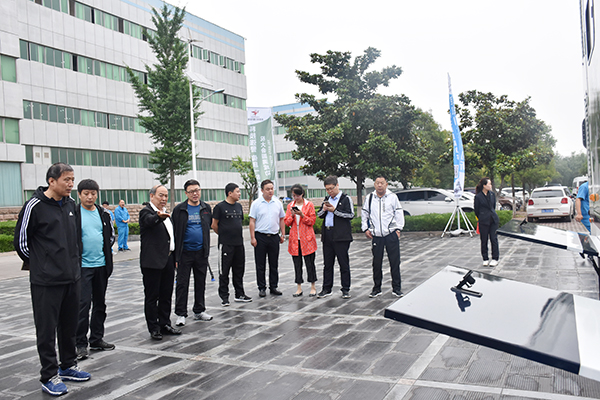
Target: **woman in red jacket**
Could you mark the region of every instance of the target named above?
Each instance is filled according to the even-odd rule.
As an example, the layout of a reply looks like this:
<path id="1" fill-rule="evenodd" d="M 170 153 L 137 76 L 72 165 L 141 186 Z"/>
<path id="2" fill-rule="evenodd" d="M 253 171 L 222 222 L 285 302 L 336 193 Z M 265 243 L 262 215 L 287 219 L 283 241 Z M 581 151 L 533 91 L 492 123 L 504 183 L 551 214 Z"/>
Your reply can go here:
<path id="1" fill-rule="evenodd" d="M 299 297 L 303 295 L 301 284 L 303 283 L 302 268 L 302 258 L 304 258 L 307 271 L 307 279 L 311 284 L 310 297 L 316 296 L 316 290 L 315 283 L 317 280 L 315 264 L 315 260 L 317 244 L 313 226 L 316 220 L 316 215 L 313 203 L 304 198 L 304 190 L 301 185 L 297 184 L 291 187 L 293 201 L 288 204 L 286 215 L 284 221 L 286 225 L 290 227 L 288 251 L 292 256 L 295 269 L 295 281 L 297 284 L 297 290 L 293 297 Z"/>

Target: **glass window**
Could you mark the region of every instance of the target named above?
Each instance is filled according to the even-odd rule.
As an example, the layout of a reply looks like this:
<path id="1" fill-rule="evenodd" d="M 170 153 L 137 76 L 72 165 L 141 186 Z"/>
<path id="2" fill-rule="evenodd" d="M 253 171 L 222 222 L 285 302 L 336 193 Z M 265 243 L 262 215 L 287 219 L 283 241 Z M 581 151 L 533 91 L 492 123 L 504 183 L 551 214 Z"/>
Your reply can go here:
<path id="1" fill-rule="evenodd" d="M 68 3 L 69 5 L 69 0 L 61 0 L 61 11 L 68 14 L 69 12 L 69 8 Z"/>
<path id="2" fill-rule="evenodd" d="M 98 166 L 98 152 L 96 151 L 91 151 L 90 154 L 90 158 L 91 166 Z"/>
<path id="3" fill-rule="evenodd" d="M 122 121 L 122 117 L 118 115 L 115 115 L 115 128 L 113 129 L 122 130 L 123 130 Z"/>
<path id="4" fill-rule="evenodd" d="M 20 57 L 23 59 L 29 60 L 29 55 L 28 50 L 29 52 L 29 47 L 28 42 L 21 40 L 20 41 Z"/>
<path id="5" fill-rule="evenodd" d="M 26 163 L 31 164 L 33 164 L 33 147 L 28 145 L 29 146 L 25 146 L 26 156 Z"/>
<path id="6" fill-rule="evenodd" d="M 112 80 L 113 78 L 113 77 L 112 70 L 113 72 L 112 65 L 110 64 L 105 64 L 106 72 L 106 78 Z"/>
<path id="7" fill-rule="evenodd" d="M 106 114 L 98 112 L 96 114 L 96 125 L 97 127 L 106 128 L 107 126 L 107 114 Z"/>
<path id="8" fill-rule="evenodd" d="M 124 167 L 128 168 L 132 166 L 131 165 L 130 154 L 129 153 L 125 153 L 123 157 L 124 157 Z"/>
<path id="9" fill-rule="evenodd" d="M 6 143 L 19 144 L 19 131 L 18 120 L 14 119 L 4 119 L 4 139 Z"/>
<path id="10" fill-rule="evenodd" d="M 30 55 L 30 59 L 33 61 L 40 61 L 39 56 L 39 54 L 38 50 L 39 46 L 33 43 L 31 43 L 30 46 L 30 51 L 31 51 Z"/>
<path id="11" fill-rule="evenodd" d="M 27 119 L 31 119 L 32 117 L 32 112 L 31 107 L 32 109 L 31 102 L 29 101 L 25 101 L 24 99 L 23 104 L 23 108 L 24 118 Z"/>
<path id="12" fill-rule="evenodd" d="M 40 103 L 40 109 L 41 119 L 47 121 L 48 121 L 48 108 L 47 104 Z"/>
<path id="13" fill-rule="evenodd" d="M 78 165 L 83 165 L 83 154 L 82 150 L 75 150 L 75 164 Z"/>
<path id="14" fill-rule="evenodd" d="M 53 0 L 52 3 L 52 8 L 57 11 L 60 11 L 61 6 L 60 1 L 61 0 Z"/>
<path id="15" fill-rule="evenodd" d="M 2 55 L 0 58 L 0 63 L 1 79 L 7 81 L 16 82 L 16 63 L 14 58 Z"/>
<path id="16" fill-rule="evenodd" d="M 75 149 L 67 149 L 67 159 L 66 163 L 71 164 L 76 164 L 75 153 Z"/>
<path id="17" fill-rule="evenodd" d="M 65 123 L 66 114 L 65 113 L 65 107 L 63 106 L 59 106 L 57 107 L 58 111 L 58 122 L 61 123 Z"/>
<path id="18" fill-rule="evenodd" d="M 33 116 L 34 119 L 41 119 L 41 104 L 36 102 L 32 102 Z"/>
<path id="19" fill-rule="evenodd" d="M 83 161 L 82 165 L 91 166 L 92 164 L 92 152 L 88 150 L 82 150 L 82 153 Z"/>
<path id="20" fill-rule="evenodd" d="M 73 124 L 80 125 L 81 123 L 81 119 L 80 110 L 78 109 L 73 109 Z"/>
<path id="21" fill-rule="evenodd" d="M 74 110 L 71 108 L 67 107 L 65 110 L 66 118 L 66 123 L 71 124 L 75 123 L 74 122 Z"/>
<path id="22" fill-rule="evenodd" d="M 82 110 L 80 111 L 81 117 L 81 124 L 84 126 L 89 126 L 88 119 L 88 113 L 86 110 Z"/>
<path id="23" fill-rule="evenodd" d="M 72 56 L 71 54 L 66 52 L 62 52 L 63 60 L 63 68 L 71 70 L 72 68 Z"/>
<path id="24" fill-rule="evenodd" d="M 58 120 L 58 113 L 57 106 L 55 105 L 49 105 L 48 108 L 48 112 L 49 118 L 48 118 L 50 122 L 57 122 Z"/>
<path id="25" fill-rule="evenodd" d="M 54 163 L 58 162 L 60 161 L 59 156 L 59 149 L 57 148 L 51 148 L 51 162 Z"/>
<path id="26" fill-rule="evenodd" d="M 47 65 L 54 66 L 54 50 L 51 48 L 46 47 L 45 50 L 46 54 L 45 55 L 46 57 L 45 62 Z"/>
<path id="27" fill-rule="evenodd" d="M 105 165 L 105 161 L 104 152 L 102 151 L 97 151 L 97 165 L 99 166 L 103 166 Z"/>
<path id="28" fill-rule="evenodd" d="M 94 10 L 94 23 L 99 25 L 103 25 L 104 23 L 103 12 L 99 10 L 95 9 Z"/>
<path id="29" fill-rule="evenodd" d="M 101 72 L 100 61 L 96 60 L 94 60 L 94 72 L 96 76 L 101 76 Z"/>
<path id="30" fill-rule="evenodd" d="M 57 161 L 68 163 L 67 151 L 68 150 L 64 148 L 60 148 L 59 151 L 59 160 Z"/>

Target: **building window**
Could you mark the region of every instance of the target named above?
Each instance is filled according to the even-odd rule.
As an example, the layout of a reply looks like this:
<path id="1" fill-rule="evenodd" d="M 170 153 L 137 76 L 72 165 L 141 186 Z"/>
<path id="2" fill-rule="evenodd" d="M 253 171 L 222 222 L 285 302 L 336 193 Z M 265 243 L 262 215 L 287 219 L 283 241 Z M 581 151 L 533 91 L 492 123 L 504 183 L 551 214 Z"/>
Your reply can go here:
<path id="1" fill-rule="evenodd" d="M 20 144 L 19 133 L 18 119 L 0 118 L 0 142 L 15 144 Z"/>
<path id="2" fill-rule="evenodd" d="M 3 81 L 16 82 L 16 59 L 5 55 L 0 55 L 0 76 Z"/>

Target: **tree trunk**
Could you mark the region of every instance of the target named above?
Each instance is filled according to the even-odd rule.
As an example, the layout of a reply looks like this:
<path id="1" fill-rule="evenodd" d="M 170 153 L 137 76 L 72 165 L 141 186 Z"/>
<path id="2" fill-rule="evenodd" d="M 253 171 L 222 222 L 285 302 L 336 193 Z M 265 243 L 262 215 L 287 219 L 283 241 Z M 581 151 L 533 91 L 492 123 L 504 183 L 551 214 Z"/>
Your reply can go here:
<path id="1" fill-rule="evenodd" d="M 516 205 L 517 207 L 516 200 L 514 186 L 514 173 L 511 173 L 511 187 L 512 193 L 513 211 L 513 218 L 515 217 L 516 211 Z"/>
<path id="2" fill-rule="evenodd" d="M 170 172 L 170 191 L 169 195 L 170 201 L 170 213 L 173 211 L 174 207 L 174 190 L 175 181 L 174 183 L 175 177 L 175 173 L 173 169 L 171 169 Z"/>
<path id="3" fill-rule="evenodd" d="M 362 207 L 363 203 L 362 202 L 362 192 L 364 177 L 359 173 L 358 172 L 356 180 L 357 194 L 357 205 L 358 207 Z"/>

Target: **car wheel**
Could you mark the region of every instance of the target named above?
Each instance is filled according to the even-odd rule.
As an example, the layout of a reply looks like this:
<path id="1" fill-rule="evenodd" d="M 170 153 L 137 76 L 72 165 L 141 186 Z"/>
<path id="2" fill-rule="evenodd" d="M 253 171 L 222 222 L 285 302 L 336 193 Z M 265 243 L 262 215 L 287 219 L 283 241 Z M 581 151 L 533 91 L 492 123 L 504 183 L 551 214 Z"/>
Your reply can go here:
<path id="1" fill-rule="evenodd" d="M 527 217 L 527 222 L 534 222 L 534 218 L 532 217 Z"/>
<path id="2" fill-rule="evenodd" d="M 403 211 L 405 217 L 408 216 L 410 216 L 410 213 L 406 212 L 408 211 Z"/>
<path id="3" fill-rule="evenodd" d="M 501 206 L 501 210 L 511 211 L 512 209 L 512 207 L 508 204 L 504 204 Z"/>
<path id="4" fill-rule="evenodd" d="M 566 218 L 567 222 L 571 222 L 572 220 L 572 216 L 570 215 L 569 214 Z"/>
<path id="5" fill-rule="evenodd" d="M 466 213 L 470 213 L 474 211 L 473 209 L 469 208 L 463 208 L 462 211 Z"/>

